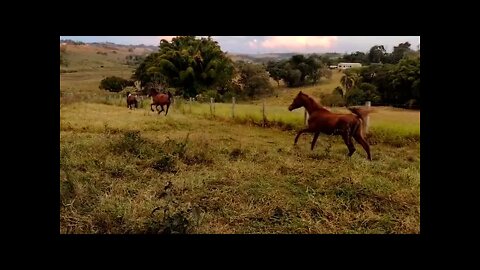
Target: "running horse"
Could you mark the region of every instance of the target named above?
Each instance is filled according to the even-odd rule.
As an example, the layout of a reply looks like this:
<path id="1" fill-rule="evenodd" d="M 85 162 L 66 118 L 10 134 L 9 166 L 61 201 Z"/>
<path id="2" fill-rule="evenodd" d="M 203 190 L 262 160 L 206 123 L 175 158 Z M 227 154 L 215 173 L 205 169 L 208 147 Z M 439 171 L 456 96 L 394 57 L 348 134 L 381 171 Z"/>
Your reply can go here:
<path id="1" fill-rule="evenodd" d="M 366 140 L 365 130 L 366 126 L 365 117 L 372 111 L 362 108 L 347 108 L 354 114 L 341 114 L 333 113 L 317 103 L 314 99 L 300 91 L 294 99 L 292 103 L 288 108 L 291 111 L 304 106 L 309 115 L 308 123 L 308 127 L 299 131 L 295 138 L 294 145 L 296 145 L 300 135 L 306 132 L 313 133 L 314 135 L 311 145 L 311 150 L 313 150 L 320 133 L 323 133 L 329 135 L 341 135 L 349 151 L 348 156 L 351 157 L 356 150 L 352 141 L 352 137 L 362 146 L 367 154 L 368 160 L 371 160 L 370 147 Z"/>
<path id="2" fill-rule="evenodd" d="M 138 108 L 138 101 L 136 97 L 136 95 L 133 95 L 129 92 L 127 92 L 127 106 L 129 109 Z"/>
<path id="3" fill-rule="evenodd" d="M 153 113 L 154 111 L 153 107 L 155 104 L 155 107 L 159 115 L 163 110 L 164 112 L 164 107 L 162 106 L 167 105 L 165 114 L 167 116 L 169 107 L 172 102 L 173 98 L 173 96 L 169 90 L 166 94 L 162 93 L 160 93 L 155 89 L 153 87 L 147 97 L 152 97 L 151 110 Z M 160 106 L 162 110 L 158 110 L 158 106 Z"/>

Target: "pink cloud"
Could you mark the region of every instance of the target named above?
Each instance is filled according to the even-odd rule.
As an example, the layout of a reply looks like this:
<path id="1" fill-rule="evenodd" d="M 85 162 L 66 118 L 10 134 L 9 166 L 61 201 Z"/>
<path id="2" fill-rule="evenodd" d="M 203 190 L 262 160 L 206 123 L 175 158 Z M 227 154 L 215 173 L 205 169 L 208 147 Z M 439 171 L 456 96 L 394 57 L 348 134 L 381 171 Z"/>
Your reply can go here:
<path id="1" fill-rule="evenodd" d="M 335 36 L 273 36 L 268 38 L 261 43 L 262 47 L 270 49 L 276 49 L 280 48 L 285 49 L 293 49 L 318 48 L 331 48 L 336 42 L 338 38 Z"/>
<path id="2" fill-rule="evenodd" d="M 160 40 L 164 39 L 170 42 L 174 37 L 177 37 L 175 36 L 159 36 L 159 40 Z"/>
<path id="3" fill-rule="evenodd" d="M 249 47 L 252 48 L 257 48 L 258 46 L 258 42 L 255 38 L 253 41 L 248 42 Z"/>

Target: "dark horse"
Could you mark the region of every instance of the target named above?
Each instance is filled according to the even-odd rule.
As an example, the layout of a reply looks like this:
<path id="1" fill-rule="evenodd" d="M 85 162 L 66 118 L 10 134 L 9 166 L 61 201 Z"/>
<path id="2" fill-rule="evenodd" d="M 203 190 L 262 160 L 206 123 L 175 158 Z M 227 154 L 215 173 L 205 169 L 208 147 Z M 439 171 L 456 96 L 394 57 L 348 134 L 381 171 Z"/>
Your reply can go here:
<path id="1" fill-rule="evenodd" d="M 163 110 L 164 112 L 164 107 L 162 106 L 166 105 L 167 106 L 165 114 L 166 115 L 168 114 L 168 110 L 171 103 L 172 103 L 172 99 L 173 97 L 169 90 L 168 92 L 167 90 L 167 94 L 161 93 L 154 89 L 151 89 L 149 94 L 147 95 L 152 98 L 151 108 L 151 112 L 155 110 L 152 108 L 155 104 L 155 107 L 158 112 L 159 115 Z M 161 111 L 157 110 L 159 105 L 161 107 Z"/>
<path id="2" fill-rule="evenodd" d="M 136 97 L 136 95 L 133 95 L 129 92 L 127 92 L 127 106 L 129 109 L 138 108 L 138 101 Z"/>
<path id="3" fill-rule="evenodd" d="M 369 160 L 371 160 L 370 148 L 365 138 L 365 117 L 372 111 L 360 108 L 347 108 L 354 114 L 341 114 L 333 113 L 320 105 L 307 95 L 300 91 L 289 107 L 289 111 L 302 107 L 305 107 L 309 115 L 308 123 L 308 127 L 299 131 L 295 139 L 294 144 L 295 146 L 300 135 L 305 132 L 315 133 L 311 145 L 311 150 L 313 150 L 320 132 L 330 135 L 341 135 L 349 151 L 348 156 L 352 156 L 356 149 L 352 141 L 352 137 L 359 143 L 360 143 L 366 152 Z"/>

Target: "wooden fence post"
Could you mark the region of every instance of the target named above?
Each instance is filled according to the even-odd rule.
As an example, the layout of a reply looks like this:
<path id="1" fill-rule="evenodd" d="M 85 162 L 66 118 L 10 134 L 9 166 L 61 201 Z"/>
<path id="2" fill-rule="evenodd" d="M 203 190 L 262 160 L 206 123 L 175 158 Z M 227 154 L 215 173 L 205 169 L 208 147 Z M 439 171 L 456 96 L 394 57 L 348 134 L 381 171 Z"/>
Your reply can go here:
<path id="1" fill-rule="evenodd" d="M 265 100 L 263 100 L 262 108 L 263 122 L 263 127 L 265 127 L 266 123 L 265 107 Z"/>
<path id="2" fill-rule="evenodd" d="M 212 117 L 213 115 L 213 98 L 210 98 L 210 110 Z"/>
<path id="3" fill-rule="evenodd" d="M 366 128 L 365 133 L 367 133 L 369 128 L 370 120 L 370 116 L 367 115 L 366 120 Z M 370 101 L 366 101 L 365 106 L 366 104 L 366 106 L 369 111 L 371 107 L 371 103 Z"/>
<path id="4" fill-rule="evenodd" d="M 189 102 L 189 108 L 190 114 L 192 112 L 191 107 L 192 101 L 192 97 L 190 97 Z"/>
<path id="5" fill-rule="evenodd" d="M 234 110 L 235 108 L 235 97 L 232 97 L 232 118 L 236 117 L 235 116 Z"/>

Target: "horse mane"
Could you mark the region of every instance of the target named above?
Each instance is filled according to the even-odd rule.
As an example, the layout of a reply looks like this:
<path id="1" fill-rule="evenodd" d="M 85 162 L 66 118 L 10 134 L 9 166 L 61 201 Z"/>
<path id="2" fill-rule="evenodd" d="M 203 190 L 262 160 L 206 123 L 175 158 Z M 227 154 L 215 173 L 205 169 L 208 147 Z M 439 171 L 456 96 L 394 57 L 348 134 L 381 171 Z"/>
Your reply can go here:
<path id="1" fill-rule="evenodd" d="M 328 110 L 320 104 L 316 102 L 313 98 L 308 95 L 304 93 L 302 93 L 310 102 L 313 106 L 313 109 L 318 110 L 319 110 L 330 111 Z"/>

